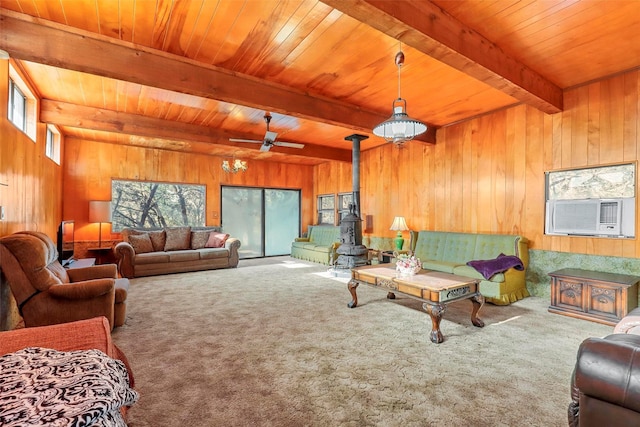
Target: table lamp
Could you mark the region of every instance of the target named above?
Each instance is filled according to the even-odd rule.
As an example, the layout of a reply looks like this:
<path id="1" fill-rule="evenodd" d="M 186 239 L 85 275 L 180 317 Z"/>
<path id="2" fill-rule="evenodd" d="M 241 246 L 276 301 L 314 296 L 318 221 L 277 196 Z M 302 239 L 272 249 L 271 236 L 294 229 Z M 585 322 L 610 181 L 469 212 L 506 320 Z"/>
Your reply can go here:
<path id="1" fill-rule="evenodd" d="M 391 226 L 389 230 L 397 231 L 397 235 L 394 241 L 397 250 L 402 250 L 403 244 L 404 244 L 404 240 L 402 235 L 402 231 L 409 230 L 404 217 L 398 216 L 395 217 Z"/>
<path id="2" fill-rule="evenodd" d="M 99 223 L 99 243 L 98 248 L 102 248 L 101 241 L 101 236 L 102 234 L 101 229 L 102 223 L 109 223 L 112 221 L 111 210 L 111 201 L 89 201 L 89 223 Z"/>

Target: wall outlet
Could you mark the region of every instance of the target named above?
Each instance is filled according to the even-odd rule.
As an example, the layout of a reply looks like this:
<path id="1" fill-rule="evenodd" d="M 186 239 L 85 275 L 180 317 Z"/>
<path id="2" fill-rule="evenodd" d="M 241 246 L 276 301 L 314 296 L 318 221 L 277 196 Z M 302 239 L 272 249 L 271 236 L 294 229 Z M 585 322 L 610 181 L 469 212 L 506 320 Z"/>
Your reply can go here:
<path id="1" fill-rule="evenodd" d="M 5 213 L 4 206 L 0 206 L 0 221 L 3 221 L 5 218 Z"/>

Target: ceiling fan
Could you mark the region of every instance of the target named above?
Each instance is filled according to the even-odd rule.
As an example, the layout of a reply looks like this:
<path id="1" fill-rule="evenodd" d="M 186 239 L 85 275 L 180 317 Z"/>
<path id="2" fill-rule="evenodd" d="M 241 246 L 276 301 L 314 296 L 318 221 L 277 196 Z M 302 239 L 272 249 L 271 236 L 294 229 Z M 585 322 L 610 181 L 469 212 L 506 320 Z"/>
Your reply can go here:
<path id="1" fill-rule="evenodd" d="M 278 146 L 294 148 L 302 149 L 305 145 L 303 144 L 289 142 L 277 141 L 276 140 L 278 134 L 269 130 L 269 125 L 272 117 L 269 112 L 265 112 L 264 119 L 266 123 L 267 129 L 263 140 L 240 139 L 230 138 L 229 141 L 234 142 L 261 143 L 260 151 L 265 152 L 269 151 L 272 146 Z"/>

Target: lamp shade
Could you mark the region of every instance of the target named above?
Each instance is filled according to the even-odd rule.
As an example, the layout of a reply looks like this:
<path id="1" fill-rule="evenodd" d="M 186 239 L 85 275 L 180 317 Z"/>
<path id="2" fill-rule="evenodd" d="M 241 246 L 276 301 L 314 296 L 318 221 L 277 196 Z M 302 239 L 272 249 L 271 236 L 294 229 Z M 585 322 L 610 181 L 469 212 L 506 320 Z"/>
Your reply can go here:
<path id="1" fill-rule="evenodd" d="M 89 222 L 94 223 L 110 223 L 112 220 L 111 205 L 111 201 L 89 201 Z"/>
<path id="2" fill-rule="evenodd" d="M 373 130 L 374 134 L 383 138 L 388 142 L 396 144 L 401 144 L 412 139 L 417 136 L 427 131 L 427 126 L 419 121 L 408 116 L 406 112 L 406 101 L 400 97 L 394 101 L 393 109 L 393 113 L 390 118 L 376 126 Z"/>
<path id="3" fill-rule="evenodd" d="M 392 224 L 390 228 L 390 230 L 397 231 L 404 231 L 409 230 L 404 217 L 398 216 L 396 217 L 395 217 Z"/>

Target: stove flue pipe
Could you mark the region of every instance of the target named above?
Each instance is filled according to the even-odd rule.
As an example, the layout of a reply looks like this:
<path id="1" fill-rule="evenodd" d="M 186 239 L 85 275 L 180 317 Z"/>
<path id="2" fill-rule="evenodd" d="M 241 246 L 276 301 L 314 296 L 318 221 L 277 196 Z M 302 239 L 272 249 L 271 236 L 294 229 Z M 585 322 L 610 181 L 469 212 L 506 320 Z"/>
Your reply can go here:
<path id="1" fill-rule="evenodd" d="M 351 140 L 353 144 L 352 147 L 352 186 L 354 209 L 354 214 L 359 218 L 361 218 L 360 205 L 360 143 L 362 140 L 369 139 L 367 135 L 353 134 L 344 138 L 347 140 Z"/>

